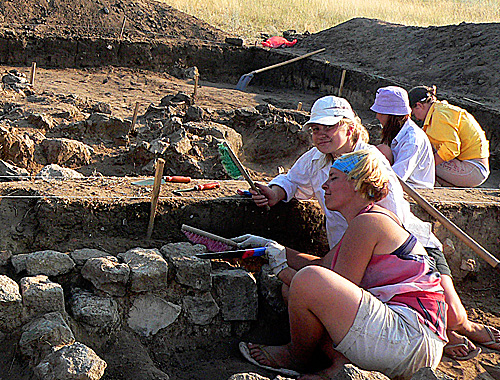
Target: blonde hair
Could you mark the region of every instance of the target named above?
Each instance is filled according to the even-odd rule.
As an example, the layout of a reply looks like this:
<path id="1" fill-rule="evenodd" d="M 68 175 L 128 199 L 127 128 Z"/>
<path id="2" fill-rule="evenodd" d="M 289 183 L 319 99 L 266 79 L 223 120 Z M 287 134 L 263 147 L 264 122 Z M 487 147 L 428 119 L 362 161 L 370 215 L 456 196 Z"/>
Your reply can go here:
<path id="1" fill-rule="evenodd" d="M 358 116 L 355 116 L 355 120 L 347 119 L 349 118 L 344 118 L 339 122 L 340 126 L 338 127 L 343 127 L 348 128 L 349 126 L 353 126 L 353 129 L 351 137 L 351 142 L 353 146 L 360 140 L 366 143 L 370 142 L 369 141 L 369 134 L 365 127 L 362 125 L 361 120 Z"/>
<path id="2" fill-rule="evenodd" d="M 386 197 L 389 192 L 389 176 L 386 169 L 383 165 L 380 157 L 376 152 L 371 149 L 365 149 L 342 155 L 338 160 L 347 162 L 344 165 L 345 170 L 339 169 L 347 174 L 347 179 L 354 182 L 356 191 L 365 199 L 373 202 L 377 202 Z M 334 163 L 333 167 L 339 166 Z"/>

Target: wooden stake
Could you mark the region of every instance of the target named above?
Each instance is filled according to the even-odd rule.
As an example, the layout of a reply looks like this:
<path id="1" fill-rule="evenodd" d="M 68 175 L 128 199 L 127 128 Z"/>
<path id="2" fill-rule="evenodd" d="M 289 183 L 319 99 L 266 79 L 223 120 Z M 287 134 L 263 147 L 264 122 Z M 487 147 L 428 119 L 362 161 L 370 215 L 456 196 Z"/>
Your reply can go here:
<path id="1" fill-rule="evenodd" d="M 150 239 L 152 235 L 156 210 L 160 191 L 160 187 L 163 174 L 164 166 L 165 162 L 163 159 L 159 158 L 156 165 L 156 170 L 155 175 L 154 182 L 151 195 L 151 208 L 149 222 L 147 232 L 147 239 Z"/>
<path id="2" fill-rule="evenodd" d="M 338 96 L 340 97 L 342 94 L 342 92 L 344 84 L 346 72 L 345 68 L 342 72 L 341 79 L 339 87 Z"/>
<path id="3" fill-rule="evenodd" d="M 133 131 L 135 124 L 137 120 L 138 109 L 139 107 L 139 102 L 136 102 L 132 120 L 131 129 L 129 130 Z"/>
<path id="4" fill-rule="evenodd" d="M 124 16 L 121 27 L 120 35 L 119 36 L 119 40 L 122 40 L 123 35 L 126 21 L 126 16 Z"/>
<path id="5" fill-rule="evenodd" d="M 32 62 L 31 70 L 30 75 L 30 84 L 33 88 L 35 79 L 36 66 L 36 62 Z"/>
<path id="6" fill-rule="evenodd" d="M 417 203 L 419 205 L 432 216 L 438 220 L 445 228 L 453 234 L 476 253 L 480 257 L 498 271 L 500 272 L 500 261 L 480 245 L 439 211 L 422 197 L 419 193 L 408 185 L 398 176 L 398 178 L 405 192 L 413 198 Z"/>
<path id="7" fill-rule="evenodd" d="M 302 104 L 303 106 L 302 102 L 298 102 L 297 109 L 297 111 L 302 111 Z"/>
<path id="8" fill-rule="evenodd" d="M 199 79 L 199 75 L 197 74 L 195 74 L 194 77 L 194 88 L 192 98 L 193 96 L 193 102 L 196 99 L 197 95 L 197 91 Z"/>

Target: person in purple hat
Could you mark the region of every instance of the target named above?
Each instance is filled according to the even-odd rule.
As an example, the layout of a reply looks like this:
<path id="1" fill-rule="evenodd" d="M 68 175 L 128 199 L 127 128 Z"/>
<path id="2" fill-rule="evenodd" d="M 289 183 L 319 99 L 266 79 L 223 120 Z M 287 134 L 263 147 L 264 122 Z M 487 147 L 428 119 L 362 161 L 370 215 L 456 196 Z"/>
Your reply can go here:
<path id="1" fill-rule="evenodd" d="M 411 187 L 418 188 L 433 188 L 435 180 L 435 168 L 434 157 L 431 144 L 424 131 L 419 128 L 410 118 L 411 110 L 407 93 L 405 89 L 395 86 L 389 86 L 377 89 L 375 101 L 370 109 L 374 111 L 383 128 L 381 143 L 378 147 L 391 163 L 394 172 Z"/>

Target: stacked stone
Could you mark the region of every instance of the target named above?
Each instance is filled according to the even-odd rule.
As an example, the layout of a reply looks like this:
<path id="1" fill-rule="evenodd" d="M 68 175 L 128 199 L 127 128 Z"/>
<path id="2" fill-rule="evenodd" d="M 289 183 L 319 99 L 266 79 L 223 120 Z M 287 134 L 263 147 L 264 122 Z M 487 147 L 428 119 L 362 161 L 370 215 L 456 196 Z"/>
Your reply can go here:
<path id="1" fill-rule="evenodd" d="M 11 264 L 17 274 L 28 274 L 17 283 L 6 275 L 0 276 L 0 331 L 5 334 L 21 331 L 19 344 L 23 355 L 28 358 L 38 379 L 101 379 L 107 364 L 91 348 L 76 340 L 73 332 L 75 327 L 103 340 L 123 328 L 130 328 L 143 337 L 150 337 L 176 323 L 176 331 L 192 331 L 195 325 L 203 329 L 223 330 L 224 337 L 231 334 L 231 323 L 241 323 L 240 332 L 249 327 L 247 322 L 257 320 L 258 301 L 256 280 L 248 271 L 227 266 L 222 269 L 212 269 L 210 260 L 197 259 L 194 254 L 206 251 L 206 247 L 185 242 L 168 244 L 159 249 L 134 248 L 114 256 L 99 250 L 85 248 L 67 254 L 51 250 L 15 255 L 2 261 L 4 265 Z M 65 281 L 72 276 L 71 284 L 87 284 L 86 289 L 73 286 L 66 295 L 57 280 Z"/>

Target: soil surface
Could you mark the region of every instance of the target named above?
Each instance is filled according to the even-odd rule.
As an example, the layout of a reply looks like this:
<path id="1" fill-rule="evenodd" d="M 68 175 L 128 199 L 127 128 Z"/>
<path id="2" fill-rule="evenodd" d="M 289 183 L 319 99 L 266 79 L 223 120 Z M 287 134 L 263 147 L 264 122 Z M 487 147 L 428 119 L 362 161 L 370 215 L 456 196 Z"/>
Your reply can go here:
<path id="1" fill-rule="evenodd" d="M 423 28 L 398 25 L 367 19 L 354 19 L 335 27 L 300 39 L 293 49 L 298 53 L 324 47 L 328 48 L 321 56 L 334 64 L 364 71 L 400 82 L 406 87 L 419 84 L 438 85 L 438 94 L 453 93 L 499 110 L 500 76 L 500 24 L 468 24 Z M 56 127 L 84 119 L 86 110 L 99 102 L 107 104 L 112 115 L 131 120 L 136 103 L 139 103 L 138 127 L 146 126 L 146 111 L 151 104 L 157 105 L 166 95 L 193 94 L 193 80 L 175 78 L 164 73 L 114 67 L 84 69 L 38 69 L 33 94 L 29 96 L 5 89 L 0 92 L 0 99 L 6 116 L 12 104 L 22 108 L 24 113 L 40 113 L 52 115 Z M 116 36 L 120 31 L 124 14 L 127 18 L 125 33 L 134 38 L 162 35 L 205 40 L 221 41 L 229 34 L 166 5 L 150 1 L 54 0 L 50 1 L 0 0 L 0 26 L 6 29 L 28 29 L 40 33 L 61 33 L 99 37 Z M 252 88 L 253 92 L 235 91 L 234 84 L 202 82 L 197 92 L 196 105 L 205 109 L 230 112 L 245 107 L 272 104 L 279 108 L 295 110 L 299 98 L 307 111 L 317 97 L 313 94 Z M 71 196 L 81 195 L 117 199 L 121 197 L 149 197 L 150 188 L 130 186 L 131 179 L 86 179 L 73 188 L 58 187 L 46 181 L 35 184 L 17 182 L 12 188 L 28 190 L 32 185 L 43 194 Z M 472 320 L 500 327 L 500 302 L 496 278 L 488 272 L 483 278 L 481 274 L 456 286 Z M 83 138 L 84 142 L 94 149 L 92 162 L 76 169 L 86 176 L 101 174 L 105 176 L 141 176 L 141 172 L 125 160 L 127 147 L 108 144 L 95 139 Z M 465 362 L 444 358 L 439 368 L 455 379 L 500 379 L 500 354 L 485 348 L 478 358 Z M 275 158 L 282 158 L 284 169 L 289 167 L 298 154 L 280 155 L 284 140 L 278 135 L 266 141 L 274 159 L 263 162 L 243 156 L 241 157 L 251 170 L 254 179 L 267 180 L 281 171 Z M 232 351 L 233 357 L 185 364 L 184 372 L 191 378 L 202 379 L 209 369 L 214 367 L 252 370 L 267 376 L 271 374 L 246 364 L 241 365 L 242 359 Z M 449 200 L 453 202 L 498 204 L 498 192 L 474 190 L 466 192 L 441 189 L 426 193 L 429 200 Z M 29 125 L 18 125 L 18 130 L 38 142 L 49 132 Z M 232 196 L 241 183 L 232 183 L 210 193 L 211 197 Z M 370 125 L 374 120 L 373 114 L 365 110 L 358 110 L 364 122 Z M 495 174 L 484 186 L 498 189 L 500 181 Z M 188 185 L 162 187 L 161 197 L 170 197 L 174 188 Z M 4 67 L 0 68 L 3 73 L 15 68 L 28 76 L 29 67 Z M 33 175 L 42 168 L 41 164 L 32 163 L 28 168 Z M 51 137 L 66 137 L 57 133 L 57 127 Z"/>

